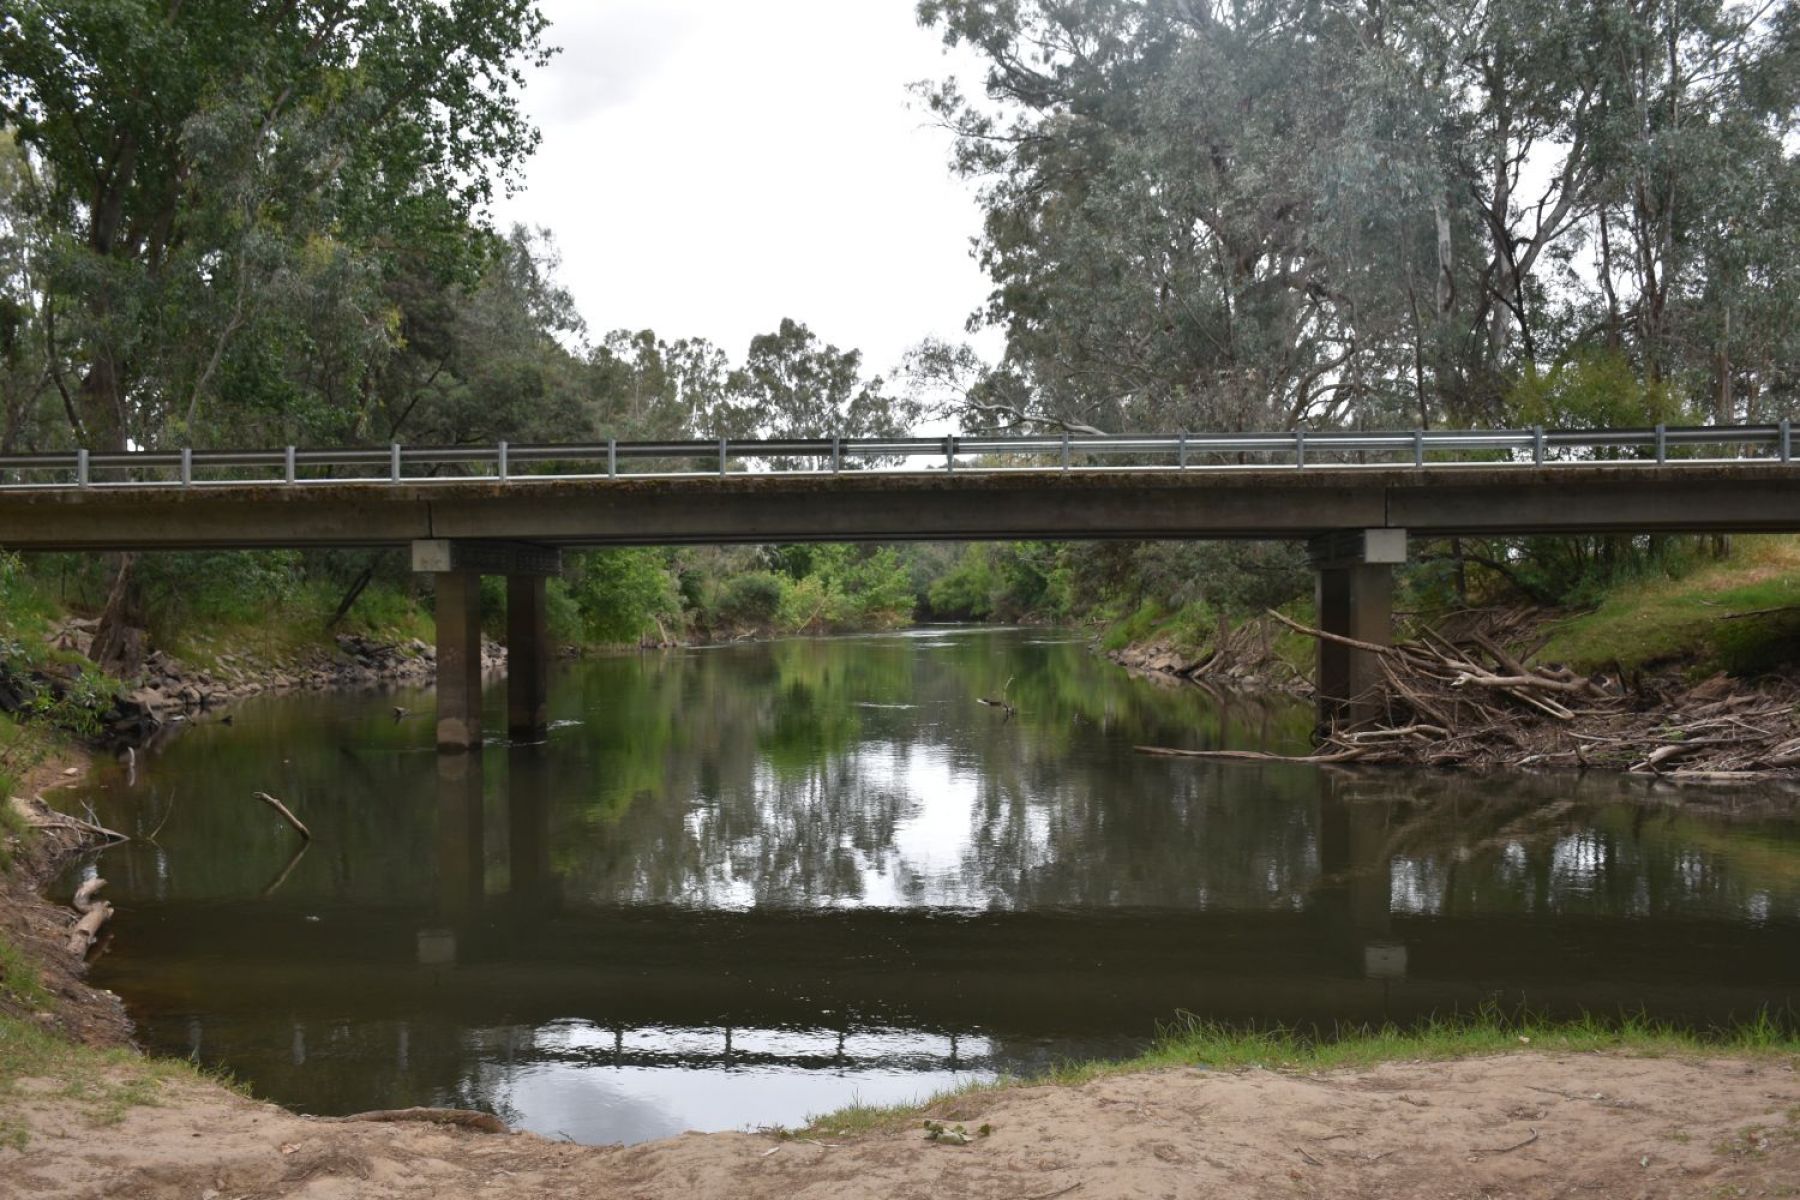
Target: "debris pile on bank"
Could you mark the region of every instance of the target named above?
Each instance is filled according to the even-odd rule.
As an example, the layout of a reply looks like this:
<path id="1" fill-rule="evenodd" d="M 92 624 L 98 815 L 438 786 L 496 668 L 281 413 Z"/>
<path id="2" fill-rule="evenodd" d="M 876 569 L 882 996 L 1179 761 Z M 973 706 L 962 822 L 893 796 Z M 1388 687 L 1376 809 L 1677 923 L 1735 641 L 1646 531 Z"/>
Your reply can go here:
<path id="1" fill-rule="evenodd" d="M 1435 626 L 1417 622 L 1414 637 L 1387 648 L 1324 632 L 1271 612 L 1270 617 L 1306 636 L 1336 642 L 1376 656 L 1382 678 L 1373 706 L 1383 715 L 1358 727 L 1323 730 L 1316 752 L 1297 761 L 1449 767 L 1551 766 L 1619 770 L 1684 781 L 1731 782 L 1793 772 L 1800 764 L 1800 689 L 1782 679 L 1750 682 L 1717 675 L 1693 686 L 1677 678 L 1625 673 L 1585 675 L 1563 664 L 1533 662 L 1530 654 L 1507 649 L 1532 633 L 1538 618 L 1532 609 L 1463 611 Z M 1229 759 L 1283 758 L 1251 751 L 1192 751 L 1140 746 L 1146 753 Z"/>
<path id="2" fill-rule="evenodd" d="M 1213 639 L 1199 651 L 1186 651 L 1164 637 L 1107 652 L 1107 658 L 1131 671 L 1157 678 L 1185 681 L 1212 690 L 1266 694 L 1311 695 L 1312 681 L 1297 671 L 1275 651 L 1275 628 L 1266 618 L 1251 618 L 1234 626 L 1223 619 Z"/>

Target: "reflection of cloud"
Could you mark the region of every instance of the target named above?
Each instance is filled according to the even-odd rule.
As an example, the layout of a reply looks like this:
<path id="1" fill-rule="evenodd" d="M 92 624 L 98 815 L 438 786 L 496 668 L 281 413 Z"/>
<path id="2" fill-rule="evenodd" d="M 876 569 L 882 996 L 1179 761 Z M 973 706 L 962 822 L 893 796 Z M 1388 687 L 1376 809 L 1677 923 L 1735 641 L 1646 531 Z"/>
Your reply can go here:
<path id="1" fill-rule="evenodd" d="M 608 3 L 577 0 L 547 5 L 552 22 L 548 41 L 562 49 L 549 65 L 532 76 L 527 96 L 536 115 L 543 124 L 578 123 L 607 109 L 630 103 L 664 66 L 696 26 L 694 14 L 682 0 L 614 0 Z"/>

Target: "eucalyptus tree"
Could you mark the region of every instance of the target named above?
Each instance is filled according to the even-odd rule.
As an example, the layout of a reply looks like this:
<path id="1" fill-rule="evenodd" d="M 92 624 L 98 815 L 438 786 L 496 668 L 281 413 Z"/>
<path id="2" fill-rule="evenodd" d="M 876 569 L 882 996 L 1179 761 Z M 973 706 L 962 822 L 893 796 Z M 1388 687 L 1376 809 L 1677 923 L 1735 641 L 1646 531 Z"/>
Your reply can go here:
<path id="1" fill-rule="evenodd" d="M 1625 357 L 1647 383 L 1678 377 L 1689 400 L 1723 419 L 1769 408 L 1793 374 L 1792 303 L 1796 18 L 1788 5 L 1740 6 L 1713 0 L 1431 0 L 1409 5 L 1272 0 L 920 0 L 919 19 L 987 60 L 979 96 L 947 80 L 924 93 L 955 137 L 954 168 L 980 183 L 985 217 L 978 253 L 995 287 L 975 322 L 1005 329 L 1008 349 L 999 370 L 974 373 L 965 411 L 983 424 L 1030 419 L 1118 428 L 1508 420 L 1514 383 L 1528 367 L 1599 349 Z M 942 351 L 918 360 L 944 381 L 965 365 Z"/>
<path id="2" fill-rule="evenodd" d="M 78 441 L 98 447 L 157 443 L 177 434 L 193 438 L 266 402 L 282 420 L 294 389 L 277 376 L 293 352 L 334 360 L 330 405 L 367 403 L 368 364 L 393 345 L 397 326 L 382 284 L 404 264 L 441 284 L 473 282 L 482 260 L 481 240 L 472 228 L 498 187 L 507 186 L 538 137 L 518 105 L 523 67 L 545 59 L 544 20 L 533 0 L 17 0 L 0 19 L 0 125 L 10 126 L 36 167 L 29 207 L 46 228 L 50 251 L 42 297 L 44 346 Z"/>
<path id="3" fill-rule="evenodd" d="M 907 433 L 914 417 L 910 400 L 890 394 L 880 377 L 863 377 L 860 350 L 843 350 L 822 341 L 806 325 L 785 317 L 775 331 L 753 337 L 743 363 L 727 377 L 727 401 L 712 415 L 713 430 L 720 435 L 795 438 L 891 436 Z"/>

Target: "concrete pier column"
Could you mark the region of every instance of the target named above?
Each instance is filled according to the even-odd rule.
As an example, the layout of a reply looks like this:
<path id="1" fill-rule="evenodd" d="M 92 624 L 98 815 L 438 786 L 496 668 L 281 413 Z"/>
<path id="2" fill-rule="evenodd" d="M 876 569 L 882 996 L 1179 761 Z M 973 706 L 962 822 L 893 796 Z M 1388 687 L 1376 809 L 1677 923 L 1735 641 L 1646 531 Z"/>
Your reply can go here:
<path id="1" fill-rule="evenodd" d="M 507 665 L 508 731 L 512 739 L 522 741 L 541 741 L 548 733 L 548 699 L 549 643 L 546 600 L 547 580 L 543 575 L 509 575 L 507 579 Z"/>
<path id="2" fill-rule="evenodd" d="M 413 570 L 434 575 L 437 591 L 438 749 L 447 752 L 479 748 L 481 736 L 481 687 L 479 579 L 484 575 L 504 575 L 508 580 L 509 665 L 508 724 L 513 734 L 530 740 L 542 737 L 547 725 L 548 638 L 546 624 L 546 580 L 562 570 L 557 548 L 521 543 L 426 538 L 412 543 Z"/>
<path id="3" fill-rule="evenodd" d="M 477 572 L 451 571 L 436 573 L 437 711 L 436 739 L 439 751 L 464 751 L 480 748 L 482 721 L 482 684 L 480 631 L 480 576 Z"/>
<path id="4" fill-rule="evenodd" d="M 1386 646 L 1392 643 L 1392 567 L 1405 559 L 1406 534 L 1404 530 L 1377 529 L 1322 535 L 1311 540 L 1308 551 L 1318 576 L 1316 594 L 1319 626 L 1323 631 L 1374 645 Z M 1317 691 L 1319 729 L 1346 728 L 1366 724 L 1381 717 L 1379 699 L 1382 674 L 1376 654 L 1320 638 L 1318 645 Z"/>

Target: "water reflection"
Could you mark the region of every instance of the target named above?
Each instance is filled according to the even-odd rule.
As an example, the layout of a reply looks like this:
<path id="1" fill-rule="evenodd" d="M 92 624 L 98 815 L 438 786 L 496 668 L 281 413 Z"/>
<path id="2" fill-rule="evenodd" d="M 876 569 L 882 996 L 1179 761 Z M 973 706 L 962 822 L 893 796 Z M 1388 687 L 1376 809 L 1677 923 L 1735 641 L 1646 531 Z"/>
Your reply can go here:
<path id="1" fill-rule="evenodd" d="M 1741 813 L 1698 816 L 1613 777 L 1506 779 L 1329 773 L 1286 766 L 1206 766 L 1136 755 L 1134 743 L 1299 747 L 1311 722 L 1305 709 L 1233 704 L 1132 680 L 1070 643 L 1027 633 L 937 631 L 928 636 L 806 641 L 580 664 L 557 681 L 550 742 L 449 758 L 431 754 L 429 721 L 393 721 L 392 698 L 303 697 L 244 706 L 233 726 L 195 729 L 137 772 L 103 779 L 90 796 L 109 824 L 159 836 L 109 852 L 101 865 L 120 910 L 114 949 L 95 974 L 126 997 L 150 1045 L 226 1065 L 262 1093 L 314 1112 L 438 1103 L 487 1107 L 538 1131 L 603 1141 L 788 1120 L 850 1101 L 898 1101 L 968 1077 L 1036 1070 L 1057 1059 L 1127 1053 L 1180 1009 L 1223 1019 L 1319 1024 L 1400 1020 L 1496 1001 L 1564 1013 L 1629 1009 L 1704 1025 L 1790 1005 L 1800 988 L 1800 840 L 1793 820 L 1744 799 Z M 291 832 L 249 794 L 280 794 L 319 836 L 296 858 Z M 1012 721 L 974 703 L 1011 679 Z M 429 713 L 429 695 L 400 700 Z"/>

